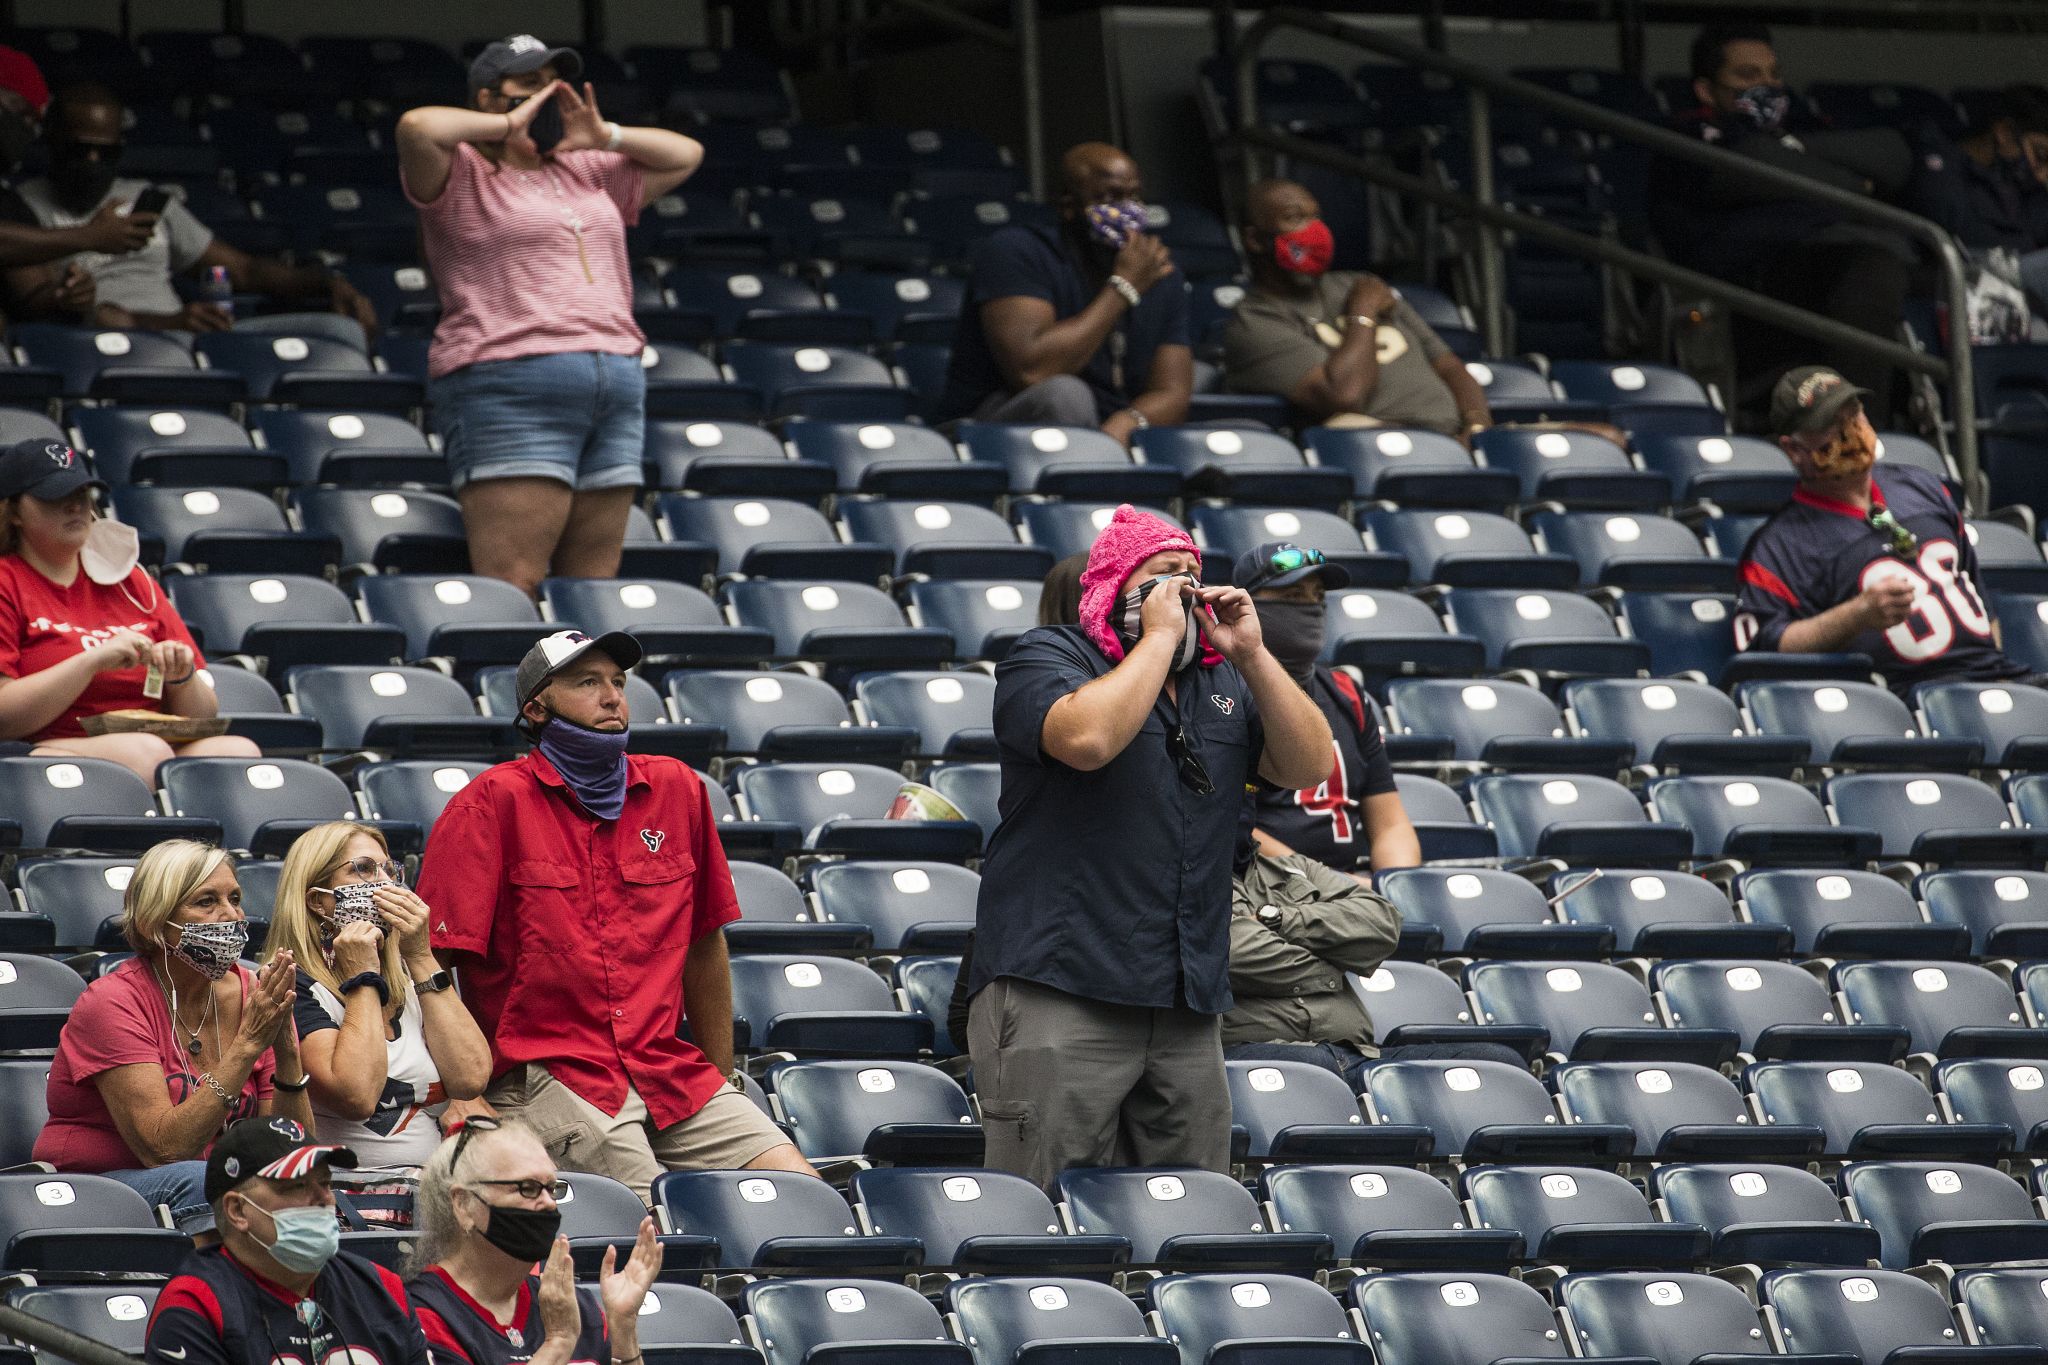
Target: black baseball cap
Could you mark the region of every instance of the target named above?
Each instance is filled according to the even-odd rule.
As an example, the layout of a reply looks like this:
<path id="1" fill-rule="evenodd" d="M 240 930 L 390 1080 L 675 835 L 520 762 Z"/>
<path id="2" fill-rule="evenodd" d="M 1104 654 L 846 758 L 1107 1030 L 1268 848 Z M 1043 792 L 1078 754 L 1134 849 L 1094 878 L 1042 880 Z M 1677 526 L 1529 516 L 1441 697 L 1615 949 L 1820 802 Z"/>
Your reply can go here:
<path id="1" fill-rule="evenodd" d="M 632 636 L 623 632 L 611 632 L 594 638 L 579 630 L 563 630 L 545 637 L 534 644 L 519 664 L 515 676 L 515 692 L 518 704 L 522 709 L 545 685 L 552 676 L 592 650 L 601 651 L 623 670 L 635 667 L 642 658 L 642 647 Z"/>
<path id="2" fill-rule="evenodd" d="M 0 497 L 13 497 L 24 493 L 46 501 L 56 501 L 68 497 L 82 487 L 92 485 L 104 490 L 107 485 L 93 478 L 84 457 L 63 441 L 36 438 L 19 442 L 0 451 Z"/>
<path id="3" fill-rule="evenodd" d="M 1845 409 L 1868 395 L 1868 391 L 1852 384 L 1831 367 L 1811 365 L 1792 369 L 1782 376 L 1773 389 L 1770 407 L 1771 430 L 1781 436 L 1809 435 L 1830 429 L 1839 421 Z"/>
<path id="4" fill-rule="evenodd" d="M 470 64 L 468 87 L 471 91 L 495 87 L 505 75 L 532 72 L 552 63 L 563 80 L 574 80 L 582 74 L 583 66 L 580 56 L 573 48 L 551 47 L 531 34 L 517 34 L 488 44 Z"/>
<path id="5" fill-rule="evenodd" d="M 351 1168 L 358 1166 L 356 1154 L 345 1146 L 312 1142 L 298 1122 L 282 1116 L 248 1118 L 233 1124 L 213 1146 L 207 1160 L 204 1184 L 204 1195 L 209 1204 L 253 1177 L 287 1181 L 301 1179 L 321 1164 Z"/>
<path id="6" fill-rule="evenodd" d="M 1287 542 L 1267 542 L 1238 557 L 1233 568 L 1232 581 L 1234 586 L 1250 591 L 1289 587 L 1311 577 L 1319 578 L 1327 590 L 1337 590 L 1349 585 L 1349 574 L 1342 566 L 1328 562 L 1321 551 L 1303 548 Z"/>

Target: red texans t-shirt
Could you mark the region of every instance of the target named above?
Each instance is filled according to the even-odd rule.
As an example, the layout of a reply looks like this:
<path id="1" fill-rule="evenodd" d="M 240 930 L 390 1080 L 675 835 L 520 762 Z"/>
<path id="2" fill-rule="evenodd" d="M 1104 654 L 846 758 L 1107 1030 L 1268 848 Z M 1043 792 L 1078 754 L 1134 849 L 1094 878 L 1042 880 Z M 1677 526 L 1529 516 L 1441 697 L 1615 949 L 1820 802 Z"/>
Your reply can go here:
<path id="1" fill-rule="evenodd" d="M 157 583 L 138 566 L 121 585 L 104 586 L 91 580 L 82 570 L 68 588 L 51 581 L 19 555 L 0 556 L 0 675 L 15 680 L 43 671 L 112 636 L 115 629 L 126 626 L 156 641 L 176 640 L 194 648 L 195 667 L 205 666 L 190 632 Z M 144 697 L 145 666 L 99 672 L 69 708 L 44 730 L 26 738 L 36 741 L 82 736 L 81 718 L 121 709 L 159 709 L 162 702 Z"/>

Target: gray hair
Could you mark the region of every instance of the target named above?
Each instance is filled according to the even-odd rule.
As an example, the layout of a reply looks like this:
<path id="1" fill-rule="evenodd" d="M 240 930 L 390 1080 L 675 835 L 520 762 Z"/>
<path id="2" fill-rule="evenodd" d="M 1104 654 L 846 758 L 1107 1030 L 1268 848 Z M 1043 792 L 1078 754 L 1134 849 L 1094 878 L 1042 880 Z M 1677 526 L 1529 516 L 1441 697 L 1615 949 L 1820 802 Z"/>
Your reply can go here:
<path id="1" fill-rule="evenodd" d="M 414 1205 L 414 1230 L 416 1234 L 406 1258 L 403 1276 L 408 1279 L 445 1260 L 463 1241 L 465 1234 L 453 1212 L 452 1193 L 457 1183 L 455 1167 L 457 1148 L 461 1145 L 462 1129 L 444 1139 L 421 1169 Z M 474 1170 L 478 1153 L 509 1134 L 523 1134 L 538 1143 L 538 1135 L 521 1119 L 500 1117 L 497 1129 L 479 1129 L 461 1154 Z"/>

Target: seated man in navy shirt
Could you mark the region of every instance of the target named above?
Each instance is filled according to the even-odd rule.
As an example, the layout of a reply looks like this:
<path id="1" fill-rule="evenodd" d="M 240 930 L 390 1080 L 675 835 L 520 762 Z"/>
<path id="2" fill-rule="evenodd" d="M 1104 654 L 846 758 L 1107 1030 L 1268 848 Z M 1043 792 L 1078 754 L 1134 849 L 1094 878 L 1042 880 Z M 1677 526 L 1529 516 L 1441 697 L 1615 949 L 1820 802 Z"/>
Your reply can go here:
<path id="1" fill-rule="evenodd" d="M 1876 463 L 1878 441 L 1862 407 L 1863 392 L 1825 366 L 1807 366 L 1790 371 L 1776 384 L 1771 403 L 1772 427 L 1801 478 L 1791 500 L 1753 535 L 1741 558 L 1736 642 L 1744 650 L 1799 652 L 1847 651 L 1868 654 L 1887 683 L 1903 696 L 1923 681 L 2023 679 L 2029 670 L 2005 656 L 1977 581 L 1976 558 L 1961 515 L 1941 480 L 1915 466 Z"/>
<path id="2" fill-rule="evenodd" d="M 1246 786 L 1260 780 L 1299 789 L 1327 776 L 1333 739 L 1320 711 L 1265 647 L 1253 599 L 1243 589 L 1199 586 L 1200 552 L 1184 530 L 1123 505 L 1095 542 L 1082 581 L 1080 624 L 1027 631 L 998 668 L 994 719 L 1002 770 L 1000 820 L 982 870 L 967 1031 L 987 1138 L 986 1162 L 1051 1188 L 1062 1168 L 1115 1165 L 1181 1165 L 1226 1170 L 1231 1120 L 1218 1021 L 1232 1005 L 1228 969 L 1233 857 Z"/>
<path id="3" fill-rule="evenodd" d="M 938 411 L 938 418 L 1099 427 L 1126 446 L 1137 429 L 1183 421 L 1192 387 L 1188 292 L 1163 243 L 1145 231 L 1146 214 L 1138 170 L 1127 154 L 1105 143 L 1083 143 L 1062 157 L 1058 227 L 1011 225 L 982 240 L 971 255 L 971 282 Z"/>

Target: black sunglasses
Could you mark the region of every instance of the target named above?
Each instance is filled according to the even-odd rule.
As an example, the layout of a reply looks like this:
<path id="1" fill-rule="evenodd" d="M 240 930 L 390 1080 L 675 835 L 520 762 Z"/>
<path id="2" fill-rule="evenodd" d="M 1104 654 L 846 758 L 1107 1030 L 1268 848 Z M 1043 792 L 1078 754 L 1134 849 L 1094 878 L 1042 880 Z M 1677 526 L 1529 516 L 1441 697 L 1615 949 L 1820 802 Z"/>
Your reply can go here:
<path id="1" fill-rule="evenodd" d="M 496 1131 L 503 1126 L 496 1118 L 480 1115 L 466 1119 L 459 1132 L 449 1167 L 449 1172 L 451 1179 L 459 1168 L 459 1164 L 465 1149 L 476 1131 Z"/>
<path id="2" fill-rule="evenodd" d="M 1166 725 L 1166 748 L 1176 767 L 1179 780 L 1197 795 L 1209 795 L 1215 792 L 1214 783 L 1200 759 L 1189 750 L 1182 727 L 1176 723 Z"/>

